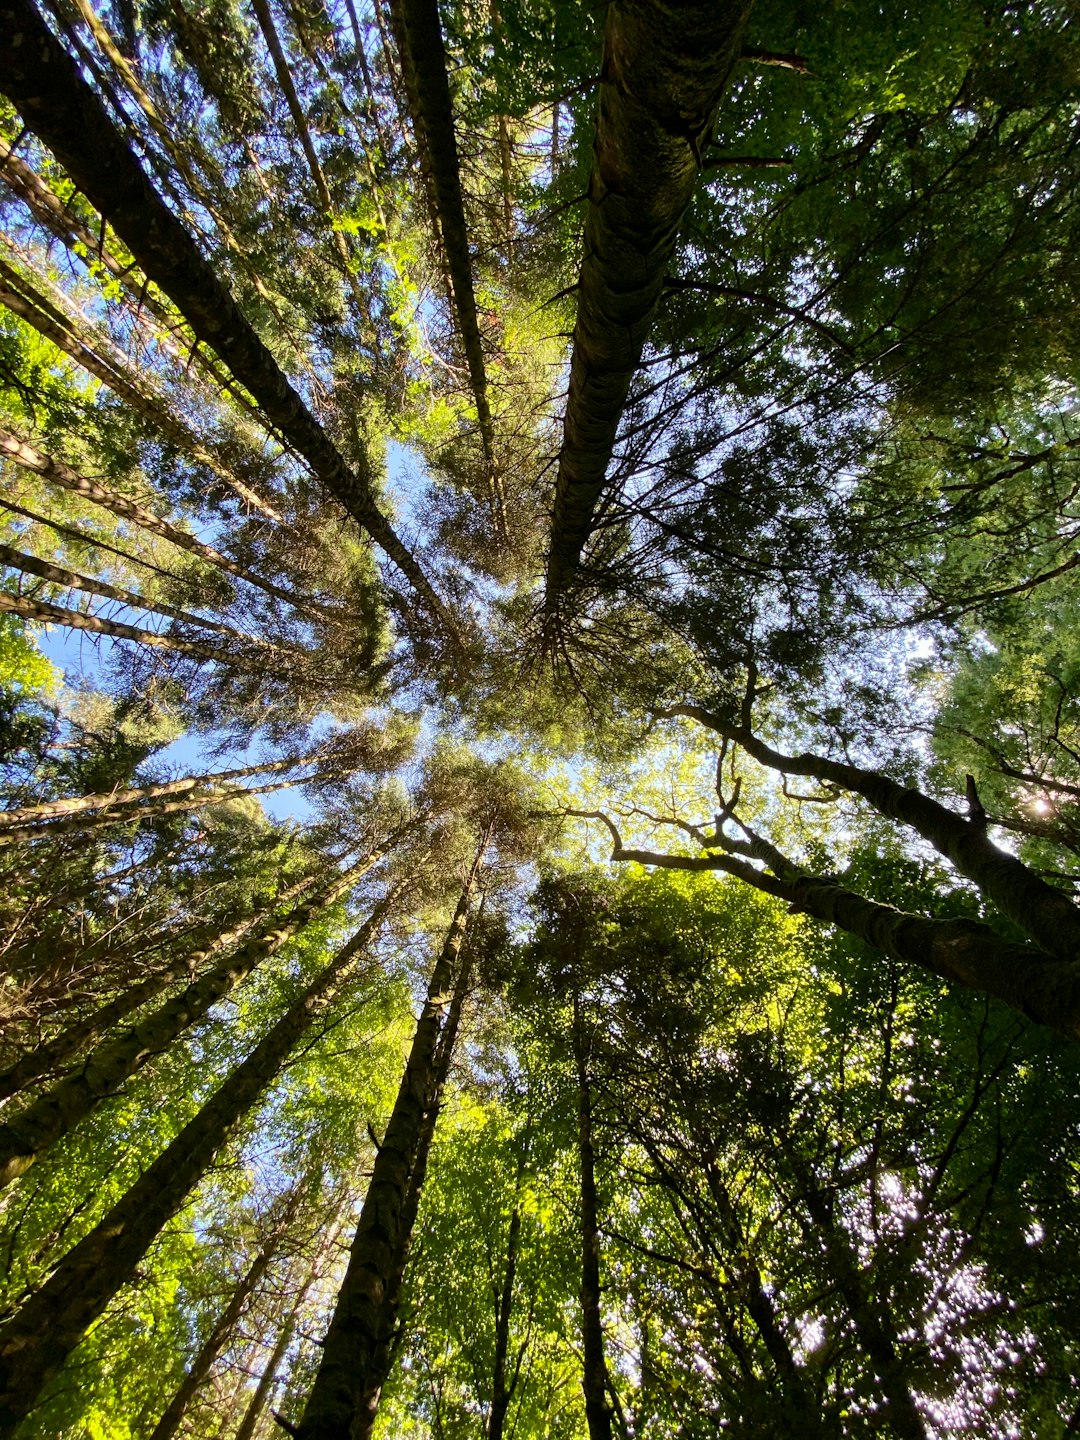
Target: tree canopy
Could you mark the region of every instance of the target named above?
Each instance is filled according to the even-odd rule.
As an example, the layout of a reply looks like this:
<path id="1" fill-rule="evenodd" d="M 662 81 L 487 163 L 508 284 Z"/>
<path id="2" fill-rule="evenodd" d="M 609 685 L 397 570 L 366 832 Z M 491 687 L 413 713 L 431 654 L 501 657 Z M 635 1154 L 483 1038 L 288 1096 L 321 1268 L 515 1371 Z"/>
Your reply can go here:
<path id="1" fill-rule="evenodd" d="M 1080 509 L 1080 33 L 1067 3 L 829 4 L 620 0 L 0 0 L 0 1437 L 120 1440 L 480 1440 L 831 1440 L 1070 1436 L 1080 1430 L 1080 1131 Z"/>

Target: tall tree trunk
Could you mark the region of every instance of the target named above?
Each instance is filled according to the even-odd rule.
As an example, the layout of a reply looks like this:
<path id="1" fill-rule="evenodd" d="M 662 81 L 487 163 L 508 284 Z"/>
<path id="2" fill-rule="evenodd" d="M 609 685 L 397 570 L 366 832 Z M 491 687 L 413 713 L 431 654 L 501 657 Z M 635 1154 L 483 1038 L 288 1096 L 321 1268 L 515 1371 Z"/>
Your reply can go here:
<path id="1" fill-rule="evenodd" d="M 187 352 L 188 362 L 195 364 L 218 390 L 227 392 L 235 403 L 255 415 L 250 402 L 231 378 L 204 349 L 192 344 L 181 323 L 151 287 L 146 287 L 135 273 L 118 259 L 80 220 L 70 205 L 60 198 L 38 174 L 17 155 L 5 140 L 0 139 L 0 176 L 28 208 L 40 225 L 61 241 L 77 257 L 93 257 L 124 290 L 128 311 L 138 323 L 143 323 L 147 312 L 157 320 L 159 343 L 179 361 Z"/>
<path id="2" fill-rule="evenodd" d="M 181 794 L 194 789 L 218 786 L 224 782 L 248 778 L 257 774 L 270 774 L 301 767 L 321 758 L 324 752 L 317 750 L 306 755 L 292 756 L 239 768 L 197 776 L 187 776 L 166 782 L 43 802 L 30 806 L 0 811 L 0 828 L 5 829 L 45 821 L 52 818 L 90 811 L 96 811 L 120 805 L 141 804 L 164 796 Z"/>
<path id="3" fill-rule="evenodd" d="M 156 1055 L 161 1053 L 186 1029 L 203 1018 L 216 1003 L 259 965 L 279 950 L 314 917 L 342 897 L 384 856 L 387 847 L 381 848 L 348 869 L 329 886 L 294 909 L 269 932 L 247 942 L 129 1030 L 92 1050 L 81 1069 L 52 1087 L 18 1115 L 0 1126 L 0 1186 L 6 1185 L 27 1171 L 52 1145 Z"/>
<path id="4" fill-rule="evenodd" d="M 492 1380 L 492 1399 L 487 1428 L 487 1440 L 503 1440 L 506 1416 L 517 1384 L 517 1374 L 508 1379 L 510 1325 L 521 1228 L 521 1210 L 520 1193 L 529 1153 L 530 1134 L 527 1129 L 519 1157 L 515 1181 L 514 1204 L 508 1231 L 506 1258 L 503 1274 L 503 1282 L 496 1306 L 495 1349 Z"/>
<path id="5" fill-rule="evenodd" d="M 689 0 L 675 8 L 657 0 L 613 0 L 607 11 L 597 125 L 564 427 L 556 484 L 546 587 L 548 617 L 557 617 L 560 596 L 578 562 L 606 476 L 628 391 L 649 333 L 682 222 L 729 75 L 738 58 L 751 0 Z"/>
<path id="6" fill-rule="evenodd" d="M 119 621 L 107 620 L 92 614 L 86 614 L 47 602 L 0 591 L 0 611 L 43 624 L 59 624 L 69 629 L 80 630 L 117 639 L 131 640 L 149 647 L 169 650 L 205 661 L 232 666 L 237 669 L 268 671 L 264 656 L 237 656 L 235 648 L 216 650 L 209 645 L 184 640 L 170 633 L 158 633 Z"/>
<path id="7" fill-rule="evenodd" d="M 322 1359 L 304 1414 L 295 1431 L 296 1440 L 350 1440 L 363 1397 L 365 1382 L 375 1363 L 385 1300 L 391 1284 L 402 1233 L 402 1221 L 424 1121 L 434 1087 L 437 1044 L 468 921 L 471 895 L 476 883 L 489 837 L 485 834 L 465 880 L 447 937 L 435 966 L 394 1107 L 375 1165 L 352 1246 L 349 1264 L 322 1348 Z"/>
<path id="8" fill-rule="evenodd" d="M 496 471 L 493 430 L 482 341 L 478 324 L 468 232 L 466 223 L 445 50 L 436 0 L 390 0 L 389 6 L 414 130 L 429 159 L 436 201 L 439 232 L 447 261 L 460 333 L 474 396 L 485 459 L 493 478 Z"/>
<path id="9" fill-rule="evenodd" d="M 57 817 L 40 825 L 9 830 L 0 829 L 0 848 L 11 845 L 28 845 L 41 838 L 52 838 L 60 834 L 87 833 L 97 829 L 160 818 L 170 814 L 187 813 L 225 803 L 237 799 L 272 793 L 324 777 L 320 774 L 303 777 L 292 777 L 259 785 L 185 796 L 175 800 L 162 799 L 140 808 L 124 811 Z"/>
<path id="10" fill-rule="evenodd" d="M 214 451 L 200 440 L 170 407 L 165 399 L 148 388 L 104 337 L 80 335 L 70 319 L 62 314 L 17 271 L 0 260 L 0 302 L 103 383 L 181 451 L 209 470 L 225 485 L 236 492 L 245 503 L 276 522 L 283 521 L 280 513 L 241 480 Z"/>
<path id="11" fill-rule="evenodd" d="M 171 1440 L 183 1422 L 191 1402 L 208 1377 L 216 1359 L 230 1339 L 254 1292 L 279 1251 L 297 1211 L 303 1192 L 302 1186 L 298 1184 L 283 1212 L 254 1256 L 247 1270 L 234 1288 L 228 1304 L 219 1316 L 150 1436 L 150 1440 Z"/>
<path id="12" fill-rule="evenodd" d="M 1080 960 L 1080 910 L 1062 892 L 1049 885 L 1014 856 L 998 848 L 987 836 L 985 817 L 978 814 L 966 819 L 916 789 L 904 787 L 880 772 L 806 753 L 794 756 L 785 755 L 760 740 L 747 725 L 729 725 L 699 706 L 679 706 L 662 714 L 688 716 L 707 726 L 766 766 L 781 773 L 810 777 L 863 797 L 881 814 L 915 830 L 979 888 L 982 894 L 1050 954 L 1066 960 Z"/>
<path id="13" fill-rule="evenodd" d="M 370 1440 L 382 1391 L 393 1364 L 400 1301 L 426 1174 L 428 1161 L 457 1038 L 462 1008 L 468 989 L 471 972 L 471 954 L 466 946 L 460 963 L 452 1000 L 438 1041 L 433 1064 L 432 1094 L 424 1113 L 405 1200 L 402 1207 L 397 1240 L 380 1315 L 379 1337 L 371 1367 L 366 1375 L 357 1415 L 352 1428 L 351 1440 Z"/>
<path id="14" fill-rule="evenodd" d="M 592 1101 L 588 1070 L 588 1052 L 579 994 L 574 990 L 573 1045 L 577 1073 L 578 1105 L 578 1141 L 580 1176 L 580 1228 L 582 1267 L 581 1302 L 582 1308 L 583 1364 L 582 1384 L 590 1440 L 612 1440 L 612 1410 L 607 1396 L 608 1380 L 604 1351 L 599 1264 L 600 1249 L 592 1126 Z"/>
<path id="15" fill-rule="evenodd" d="M 307 460 L 317 478 L 332 492 L 398 567 L 448 635 L 456 636 L 456 627 L 419 564 L 378 507 L 366 463 L 352 470 L 295 390 L 180 221 L 163 203 L 87 82 L 33 7 L 32 0 L 2 0 L 0 7 L 0 87 L 127 246 L 148 277 L 171 299 L 199 339 L 216 351 L 287 441 Z"/>
<path id="16" fill-rule="evenodd" d="M 12 1096 L 75 1057 L 124 1018 L 163 992 L 183 974 L 198 975 L 213 958 L 240 941 L 257 927 L 264 928 L 272 922 L 274 910 L 292 902 L 314 885 L 314 877 L 308 876 L 277 896 L 269 907 L 248 917 L 219 935 L 207 946 L 185 955 L 126 989 L 105 1005 L 73 1022 L 50 1040 L 38 1046 L 0 1075 L 0 1100 Z"/>
<path id="17" fill-rule="evenodd" d="M 128 1282 L 153 1239 L 179 1209 L 212 1160 L 225 1145 L 335 991 L 339 980 L 369 944 L 396 897 L 391 895 L 378 904 L 369 919 L 293 1003 L 250 1054 L 102 1220 L 57 1265 L 46 1282 L 0 1330 L 0 1438 L 7 1440 L 35 1405 L 42 1390 L 123 1285 Z"/>
<path id="18" fill-rule="evenodd" d="M 58 585 L 121 603 L 133 609 L 155 613 L 193 627 L 206 629 L 239 643 L 272 653 L 287 653 L 291 647 L 268 645 L 221 622 L 206 618 L 111 584 L 95 577 L 88 577 L 0 542 L 0 564 Z"/>
<path id="19" fill-rule="evenodd" d="M 99 481 L 79 474 L 62 461 L 41 452 L 26 438 L 13 432 L 0 422 L 0 454 L 57 485 L 162 538 L 227 573 L 286 603 L 299 612 L 312 611 L 328 619 L 347 622 L 351 617 L 336 606 L 323 604 L 309 597 L 298 595 L 265 579 L 189 533 L 170 524 L 128 498 L 102 486 Z"/>

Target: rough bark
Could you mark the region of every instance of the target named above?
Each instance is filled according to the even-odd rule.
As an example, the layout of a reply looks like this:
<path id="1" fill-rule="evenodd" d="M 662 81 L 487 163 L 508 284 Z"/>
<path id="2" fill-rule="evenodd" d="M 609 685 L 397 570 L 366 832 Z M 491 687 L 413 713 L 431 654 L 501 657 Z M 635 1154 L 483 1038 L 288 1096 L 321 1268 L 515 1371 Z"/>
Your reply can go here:
<path id="1" fill-rule="evenodd" d="M 253 572 L 189 533 L 168 523 L 127 497 L 109 490 L 94 479 L 79 474 L 61 460 L 43 453 L 28 440 L 0 424 L 0 456 L 5 456 L 24 468 L 39 474 L 52 483 L 93 503 L 186 551 L 302 612 L 312 610 L 331 619 L 347 620 L 338 607 L 324 605 L 308 597 L 300 597 Z"/>
<path id="2" fill-rule="evenodd" d="M 389 1376 L 396 1351 L 397 1321 L 403 1287 L 431 1149 L 441 1108 L 443 1091 L 450 1072 L 463 1005 L 468 989 L 471 971 L 470 957 L 466 954 L 461 960 L 452 999 L 438 1042 L 433 1065 L 432 1093 L 424 1114 L 400 1221 L 398 1238 L 383 1301 L 379 1325 L 379 1338 L 372 1365 L 366 1376 L 356 1418 L 352 1427 L 351 1440 L 371 1440 L 382 1390 Z"/>
<path id="3" fill-rule="evenodd" d="M 186 625 L 211 631 L 241 644 L 272 650 L 280 650 L 286 647 L 266 646 L 256 638 L 245 634 L 226 624 L 206 618 L 111 584 L 95 577 L 88 577 L 0 542 L 0 564 L 58 585 L 121 603 L 131 608 L 161 615 Z"/>
<path id="4" fill-rule="evenodd" d="M 580 1231 L 582 1266 L 581 1294 L 583 1355 L 582 1385 L 590 1440 L 612 1440 L 612 1409 L 607 1397 L 608 1379 L 604 1353 L 599 1263 L 600 1251 L 594 1151 L 592 1135 L 592 1100 L 588 1069 L 588 1052 L 581 1013 L 580 999 L 575 991 L 574 1003 L 573 1042 L 578 1084 L 578 1141 L 580 1180 Z"/>
<path id="5" fill-rule="evenodd" d="M 322 752 L 316 751 L 307 755 L 295 756 L 198 776 L 186 776 L 171 781 L 108 792 L 102 792 L 42 802 L 34 805 L 0 811 L 0 828 L 4 829 L 42 822 L 56 817 L 132 804 L 142 805 L 159 797 L 180 794 L 197 789 L 217 786 L 225 782 L 248 778 L 257 774 L 272 774 L 303 766 L 319 759 Z"/>
<path id="6" fill-rule="evenodd" d="M 19 273 L 0 260 L 0 303 L 97 378 L 181 451 L 206 468 L 250 506 L 278 523 L 283 519 L 280 513 L 241 480 L 212 448 L 201 442 L 174 412 L 167 402 L 146 385 L 102 336 L 80 334 L 69 318 L 56 309 Z"/>
<path id="7" fill-rule="evenodd" d="M 350 1440 L 369 1374 L 375 1362 L 383 1310 L 402 1233 L 402 1218 L 426 1112 L 432 1095 L 437 1044 L 468 921 L 471 894 L 478 877 L 487 840 L 478 849 L 460 896 L 451 925 L 433 973 L 392 1114 L 378 1153 L 333 1316 L 322 1346 L 322 1361 L 301 1421 L 294 1431 L 295 1440 Z"/>
<path id="8" fill-rule="evenodd" d="M 191 1025 L 202 1019 L 211 1008 L 259 965 L 278 951 L 322 910 L 335 903 L 385 854 L 385 847 L 369 855 L 336 878 L 333 883 L 289 912 L 272 930 L 251 939 L 127 1031 L 94 1049 L 78 1071 L 57 1083 L 21 1113 L 0 1126 L 0 1187 L 21 1176 L 58 1140 Z"/>
<path id="9" fill-rule="evenodd" d="M 468 231 L 465 216 L 446 57 L 437 0 L 390 0 L 389 8 L 414 131 L 430 165 L 437 211 L 438 231 L 446 257 L 461 340 L 468 367 L 486 462 L 493 475 L 495 470 L 493 425 L 488 395 L 484 355 L 477 314 Z"/>
<path id="10" fill-rule="evenodd" d="M 275 792 L 301 784 L 299 776 L 260 785 L 190 795 L 173 801 L 159 801 L 151 805 L 126 811 L 58 817 L 41 825 L 10 830 L 0 830 L 0 848 L 12 845 L 26 845 L 43 838 L 53 838 L 60 834 L 87 833 L 97 829 L 149 819 L 157 819 L 170 814 L 187 813 L 241 799 Z M 313 780 L 323 777 L 315 775 L 303 778 Z"/>
<path id="11" fill-rule="evenodd" d="M 215 1361 L 231 1337 L 252 1296 L 276 1255 L 299 1206 L 303 1188 L 297 1186 L 285 1210 L 255 1254 L 248 1268 L 234 1288 L 228 1304 L 219 1316 L 150 1436 L 150 1440 L 171 1440 L 181 1426 L 191 1402 L 209 1375 Z"/>
<path id="12" fill-rule="evenodd" d="M 122 1286 L 130 1280 L 152 1240 L 179 1209 L 212 1160 L 224 1146 L 333 993 L 339 979 L 370 942 L 393 900 L 389 896 L 285 1013 L 263 1039 L 96 1227 L 63 1258 L 45 1283 L 0 1330 L 0 1437 L 13 1436 L 23 1418 L 32 1410 L 41 1391 Z"/>
<path id="13" fill-rule="evenodd" d="M 701 707 L 677 706 L 663 714 L 696 719 L 767 767 L 782 773 L 813 778 L 863 797 L 881 814 L 915 830 L 978 887 L 983 896 L 1025 931 L 1043 950 L 1063 960 L 1080 961 L 1080 911 L 1062 892 L 1049 885 L 1014 856 L 998 848 L 986 833 L 984 817 L 965 818 L 919 791 L 901 785 L 880 772 L 806 753 L 792 756 L 781 753 L 758 738 L 747 725 L 727 724 Z"/>
<path id="14" fill-rule="evenodd" d="M 215 351 L 256 400 L 266 417 L 311 466 L 314 474 L 353 516 L 408 579 L 423 602 L 452 636 L 456 629 L 424 572 L 378 507 L 366 466 L 350 468 L 282 371 L 179 219 L 167 208 L 72 60 L 48 29 L 29 0 L 2 0 L 0 7 L 0 87 L 123 241 L 147 276 L 172 300 L 199 340 Z"/>
<path id="15" fill-rule="evenodd" d="M 663 284 L 725 86 L 737 59 L 751 0 L 697 0 L 674 7 L 652 0 L 614 0 L 607 12 L 597 123 L 569 385 L 555 493 L 545 601 L 549 615 L 557 614 L 559 598 L 579 560 L 605 480 L 621 415 L 663 290 Z"/>
<path id="16" fill-rule="evenodd" d="M 36 1047 L 0 1075 L 0 1099 L 6 1099 L 26 1088 L 36 1080 L 55 1071 L 108 1032 L 112 1027 L 163 992 L 185 972 L 196 977 L 212 959 L 243 939 L 255 929 L 271 923 L 274 910 L 291 903 L 313 887 L 315 877 L 307 876 L 275 898 L 272 906 L 248 917 L 217 936 L 209 945 L 181 957 L 174 963 L 132 985 L 97 1010 L 74 1021 L 50 1040 Z"/>

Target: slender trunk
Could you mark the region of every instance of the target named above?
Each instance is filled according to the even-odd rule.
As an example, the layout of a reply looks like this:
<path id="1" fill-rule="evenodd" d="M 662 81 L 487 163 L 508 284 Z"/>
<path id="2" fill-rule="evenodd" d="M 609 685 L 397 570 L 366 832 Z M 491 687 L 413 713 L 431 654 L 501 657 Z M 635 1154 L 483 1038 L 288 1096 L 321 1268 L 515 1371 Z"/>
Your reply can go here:
<path id="1" fill-rule="evenodd" d="M 233 1291 L 228 1304 L 219 1316 L 153 1431 L 149 1440 L 171 1440 L 181 1425 L 192 1400 L 209 1375 L 214 1363 L 232 1335 L 248 1303 L 285 1239 L 288 1227 L 295 1215 L 303 1192 L 298 1184 L 283 1214 L 271 1230 Z"/>
<path id="2" fill-rule="evenodd" d="M 205 467 L 249 505 L 276 522 L 282 522 L 281 514 L 252 490 L 180 420 L 166 400 L 151 391 L 130 370 L 126 362 L 100 337 L 85 338 L 77 333 L 71 321 L 52 306 L 16 271 L 0 260 L 0 303 L 97 378 L 180 450 Z"/>
<path id="3" fill-rule="evenodd" d="M 307 1286 L 294 1302 L 280 1331 L 273 1350 L 261 1374 L 255 1390 L 236 1431 L 234 1440 L 250 1440 L 264 1412 L 270 1393 L 293 1339 L 301 1310 L 307 1294 Z"/>
<path id="4" fill-rule="evenodd" d="M 402 1219 L 424 1120 L 433 1092 L 437 1043 L 468 921 L 471 893 L 477 880 L 487 843 L 485 835 L 466 878 L 452 922 L 430 982 L 392 1114 L 375 1165 L 351 1249 L 350 1261 L 322 1348 L 322 1360 L 302 1419 L 295 1431 L 296 1440 L 349 1440 L 361 1405 L 366 1379 L 375 1363 L 383 1311 L 402 1234 Z"/>
<path id="5" fill-rule="evenodd" d="M 120 1036 L 93 1049 L 80 1070 L 52 1087 L 17 1116 L 0 1126 L 0 1187 L 23 1175 L 52 1145 L 156 1055 L 164 1052 L 177 1036 L 204 1017 L 211 1008 L 259 965 L 278 951 L 320 912 L 336 902 L 384 856 L 385 848 L 374 852 L 335 879 L 334 883 L 295 908 L 268 933 L 253 938 Z"/>
<path id="6" fill-rule="evenodd" d="M 605 1360 L 601 1312 L 600 1253 L 592 1126 L 592 1105 L 588 1069 L 588 1056 L 579 995 L 575 989 L 574 1000 L 573 1041 L 578 1083 L 578 1139 L 580 1174 L 580 1229 L 582 1264 L 581 1303 L 582 1307 L 583 1363 L 582 1385 L 590 1440 L 612 1440 L 612 1410 L 607 1397 L 608 1379 Z"/>
<path id="7" fill-rule="evenodd" d="M 159 323 L 158 342 L 179 361 L 184 354 L 202 370 L 213 385 L 228 393 L 236 404 L 254 414 L 250 403 L 233 381 L 202 348 L 192 345 L 180 322 L 128 266 L 119 261 L 79 219 L 70 205 L 60 198 L 36 172 L 16 155 L 6 141 L 0 138 L 0 176 L 23 202 L 41 225 L 64 243 L 72 254 L 80 258 L 93 256 L 124 289 L 129 311 L 140 324 L 147 312 Z"/>
<path id="8" fill-rule="evenodd" d="M 814 1234 L 826 1258 L 832 1278 L 845 1303 L 861 1349 L 872 1363 L 888 1405 L 885 1420 L 894 1433 L 903 1440 L 927 1440 L 927 1431 L 904 1375 L 895 1326 L 887 1303 L 871 1296 L 863 1273 L 864 1269 L 842 1229 L 834 1221 L 825 1195 L 806 1163 L 792 1155 L 789 1149 L 785 1159 L 796 1179 L 800 1197 L 814 1225 Z"/>
<path id="9" fill-rule="evenodd" d="M 399 1231 L 380 1316 L 378 1341 L 373 1362 L 367 1374 L 350 1440 L 370 1440 L 382 1391 L 390 1372 L 396 1352 L 397 1320 L 404 1281 L 427 1170 L 427 1165 L 441 1107 L 443 1091 L 448 1077 L 471 971 L 471 957 L 466 953 L 461 961 L 452 1000 L 438 1041 L 433 1066 L 432 1093 L 424 1114 L 399 1225 Z"/>
<path id="10" fill-rule="evenodd" d="M 170 814 L 189 813 L 240 799 L 271 793 L 324 777 L 318 774 L 305 777 L 293 777 L 260 785 L 190 795 L 174 801 L 161 801 L 128 811 L 58 817 L 37 826 L 6 830 L 0 829 L 0 848 L 12 845 L 28 845 L 39 839 L 74 833 L 81 834 L 108 827 L 158 819 Z"/>
<path id="11" fill-rule="evenodd" d="M 482 341 L 478 323 L 468 231 L 465 217 L 446 56 L 436 0 L 389 0 L 413 122 L 429 158 L 437 206 L 439 230 L 447 260 L 461 339 L 469 371 L 485 457 L 490 472 L 495 472 L 494 438 Z"/>
<path id="12" fill-rule="evenodd" d="M 398 567 L 451 638 L 457 630 L 426 575 L 376 503 L 367 465 L 351 470 L 278 365 L 181 222 L 163 203 L 95 94 L 29 0 L 0 0 L 0 87 L 127 246 L 147 276 L 173 301 L 199 340 L 214 349 L 256 401 L 270 422 L 309 463 L 315 475 L 338 499 Z"/>
<path id="13" fill-rule="evenodd" d="M 310 753 L 199 776 L 188 776 L 161 783 L 108 792 L 102 792 L 44 802 L 20 808 L 0 811 L 0 828 L 10 828 L 71 814 L 106 809 L 116 805 L 139 804 L 164 796 L 180 794 L 195 789 L 217 786 L 225 782 L 243 779 L 259 774 L 271 774 L 306 765 L 320 758 L 324 752 L 316 751 Z"/>
<path id="14" fill-rule="evenodd" d="M 107 620 L 92 614 L 86 614 L 47 602 L 14 595 L 8 592 L 0 592 L 0 611 L 45 624 L 58 624 L 70 629 L 81 630 L 118 639 L 131 640 L 150 647 L 170 650 L 203 660 L 249 670 L 255 667 L 255 661 L 246 657 L 238 663 L 235 652 L 227 650 L 217 651 L 210 646 L 183 640 L 172 634 L 154 632 L 119 621 Z M 259 669 L 266 669 L 260 658 Z"/>
<path id="15" fill-rule="evenodd" d="M 121 603 L 133 609 L 155 613 L 193 627 L 207 629 L 241 644 L 280 653 L 292 648 L 266 644 L 223 623 L 206 618 L 114 585 L 94 577 L 88 577 L 0 542 L 0 564 L 58 585 Z"/>
<path id="16" fill-rule="evenodd" d="M 108 1032 L 115 1024 L 163 992 L 184 973 L 197 977 L 212 959 L 243 939 L 253 930 L 271 924 L 274 910 L 292 902 L 312 887 L 315 878 L 309 875 L 276 897 L 271 905 L 218 935 L 209 945 L 186 955 L 130 987 L 91 1014 L 75 1021 L 50 1040 L 38 1046 L 0 1075 L 0 1099 L 5 1099 L 21 1091 L 38 1079 L 53 1072 Z"/>
<path id="17" fill-rule="evenodd" d="M 497 1299 L 492 1392 L 492 1399 L 487 1428 L 487 1440 L 503 1440 L 505 1421 L 517 1382 L 517 1375 L 507 1380 L 507 1364 L 509 1352 L 510 1324 L 521 1227 L 520 1193 L 529 1151 L 529 1134 L 526 1133 L 518 1163 L 515 1185 L 515 1200 L 509 1226 L 502 1290 Z"/>
<path id="18" fill-rule="evenodd" d="M 0 1330 L 0 1438 L 13 1436 L 22 1419 L 34 1408 L 41 1391 L 123 1285 L 129 1281 L 153 1239 L 180 1208 L 208 1166 L 231 1137 L 336 989 L 338 981 L 370 942 L 394 899 L 392 895 L 377 905 L 370 918 L 294 1002 L 250 1054 L 99 1224 L 64 1257 L 44 1284 Z"/>
<path id="19" fill-rule="evenodd" d="M 57 485 L 162 538 L 227 573 L 284 602 L 300 612 L 312 611 L 332 620 L 347 621 L 350 617 L 335 606 L 323 604 L 309 597 L 302 597 L 265 579 L 189 533 L 170 524 L 128 498 L 104 487 L 98 481 L 75 472 L 61 460 L 42 453 L 28 440 L 0 424 L 0 454 Z"/>
<path id="20" fill-rule="evenodd" d="M 675 8 L 655 0 L 614 0 L 607 12 L 597 126 L 564 428 L 555 493 L 546 587 L 547 615 L 557 615 L 560 595 L 578 563 L 604 483 L 629 388 L 651 328 L 682 221 L 700 170 L 700 157 L 713 128 L 723 92 L 738 56 L 751 0 L 716 5 L 715 0 L 692 0 Z"/>
<path id="21" fill-rule="evenodd" d="M 293 82 L 289 63 L 279 39 L 268 0 L 252 0 L 252 7 L 271 56 L 276 76 L 290 112 L 326 222 L 329 227 L 336 254 L 355 301 L 366 318 L 372 333 L 376 330 L 371 315 L 369 300 L 355 274 L 344 233 L 335 226 L 335 208 L 326 178 L 313 143 L 308 125 Z"/>
<path id="22" fill-rule="evenodd" d="M 761 764 L 780 773 L 805 776 L 862 796 L 881 814 L 915 830 L 979 888 L 982 894 L 1050 954 L 1066 960 L 1080 960 L 1080 910 L 1060 891 L 1053 888 L 1015 857 L 1002 850 L 989 839 L 982 815 L 965 818 L 917 790 L 904 787 L 882 773 L 810 754 L 784 755 L 758 739 L 747 726 L 728 725 L 699 706 L 680 706 L 663 713 L 694 718 L 741 748 Z"/>

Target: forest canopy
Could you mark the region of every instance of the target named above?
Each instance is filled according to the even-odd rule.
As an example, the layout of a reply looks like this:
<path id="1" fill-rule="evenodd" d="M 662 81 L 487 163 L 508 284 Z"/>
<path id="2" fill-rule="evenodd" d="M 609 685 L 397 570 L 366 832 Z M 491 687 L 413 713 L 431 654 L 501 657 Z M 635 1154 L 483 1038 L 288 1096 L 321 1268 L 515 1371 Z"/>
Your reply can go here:
<path id="1" fill-rule="evenodd" d="M 405 1440 L 954 1440 L 1064 1440 L 1080 1429 L 1080 789 L 1080 29 L 1067 3 L 732 0 L 0 0 L 0 1440 Z"/>

